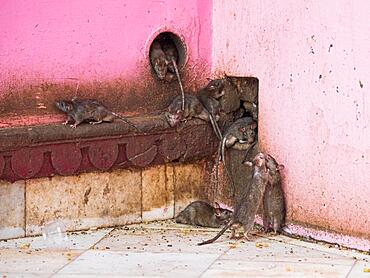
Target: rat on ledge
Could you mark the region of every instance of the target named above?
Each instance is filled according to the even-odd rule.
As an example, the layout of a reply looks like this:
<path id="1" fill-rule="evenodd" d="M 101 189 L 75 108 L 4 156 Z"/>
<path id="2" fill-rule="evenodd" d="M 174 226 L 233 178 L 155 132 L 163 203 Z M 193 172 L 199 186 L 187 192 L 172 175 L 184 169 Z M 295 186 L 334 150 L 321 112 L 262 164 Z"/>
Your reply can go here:
<path id="1" fill-rule="evenodd" d="M 73 128 L 76 128 L 80 123 L 84 122 L 88 122 L 93 125 L 102 123 L 103 122 L 112 122 L 116 118 L 118 118 L 137 130 L 139 129 L 132 123 L 125 118 L 109 110 L 99 102 L 96 100 L 91 99 L 87 99 L 81 100 L 73 99 L 70 101 L 60 100 L 55 102 L 56 107 L 60 110 L 67 114 L 67 120 L 63 124 L 67 124 L 73 120 L 75 124 L 69 125 Z"/>

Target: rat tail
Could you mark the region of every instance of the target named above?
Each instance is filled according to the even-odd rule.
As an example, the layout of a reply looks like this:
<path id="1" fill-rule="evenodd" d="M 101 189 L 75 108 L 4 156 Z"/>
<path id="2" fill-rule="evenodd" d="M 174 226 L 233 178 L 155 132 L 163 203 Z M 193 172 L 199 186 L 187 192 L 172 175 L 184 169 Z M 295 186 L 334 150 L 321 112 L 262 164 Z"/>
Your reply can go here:
<path id="1" fill-rule="evenodd" d="M 219 183 L 219 164 L 221 148 L 221 142 L 219 142 L 219 144 L 216 159 L 215 164 L 216 169 L 215 170 L 215 188 L 213 194 L 213 201 L 215 201 L 218 189 Z"/>
<path id="2" fill-rule="evenodd" d="M 124 117 L 116 113 L 112 112 L 111 113 L 111 114 L 122 120 L 122 121 L 126 123 L 137 130 L 138 131 L 140 131 L 135 125 Z"/>
<path id="3" fill-rule="evenodd" d="M 225 150 L 226 140 L 226 136 L 223 137 L 221 143 L 222 141 L 221 148 L 221 152 L 220 161 L 224 161 L 225 157 Z"/>
<path id="4" fill-rule="evenodd" d="M 248 159 L 249 154 L 256 144 L 258 142 L 256 141 L 252 143 L 246 151 L 245 156 L 242 162 L 243 163 L 247 161 L 249 161 L 249 157 Z"/>
<path id="5" fill-rule="evenodd" d="M 228 229 L 233 225 L 234 221 L 232 220 L 230 220 L 227 225 L 225 225 L 223 229 L 213 238 L 199 243 L 196 245 L 200 245 L 198 246 L 209 244 L 214 242 L 215 241 L 225 233 L 227 229 Z"/>
<path id="6" fill-rule="evenodd" d="M 216 135 L 219 140 L 222 140 L 222 134 L 218 125 L 218 124 L 215 119 L 213 115 L 209 112 L 209 118 L 214 131 Z"/>

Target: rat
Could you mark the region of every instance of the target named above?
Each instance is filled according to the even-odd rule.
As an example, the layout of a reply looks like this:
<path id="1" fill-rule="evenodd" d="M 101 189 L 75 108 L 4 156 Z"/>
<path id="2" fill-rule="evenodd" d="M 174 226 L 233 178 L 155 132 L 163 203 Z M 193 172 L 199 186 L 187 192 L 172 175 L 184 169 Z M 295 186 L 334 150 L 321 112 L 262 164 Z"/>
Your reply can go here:
<path id="1" fill-rule="evenodd" d="M 81 123 L 87 121 L 91 124 L 99 124 L 103 122 L 112 122 L 116 117 L 138 130 L 138 128 L 133 124 L 125 118 L 115 113 L 110 111 L 104 106 L 96 100 L 90 99 L 86 99 L 82 100 L 72 99 L 72 101 L 63 101 L 65 100 L 56 101 L 55 104 L 58 109 L 66 113 L 68 117 L 66 121 L 62 124 L 68 124 L 72 119 L 75 123 L 70 126 L 75 128 Z"/>
<path id="2" fill-rule="evenodd" d="M 256 133 L 257 123 L 250 117 L 244 117 L 237 120 L 233 123 L 231 125 L 226 131 L 223 136 L 219 149 L 221 152 L 220 160 L 223 161 L 225 156 L 225 148 L 233 147 L 236 149 L 249 151 L 251 147 L 255 144 L 256 138 Z"/>
<path id="3" fill-rule="evenodd" d="M 220 106 L 221 104 L 222 109 L 226 114 L 231 113 L 239 109 L 240 107 L 240 98 L 236 87 L 231 82 L 227 77 L 224 78 L 220 79 L 218 79 L 222 81 L 222 90 L 224 95 L 223 96 L 220 100 Z"/>
<path id="4" fill-rule="evenodd" d="M 176 223 L 188 224 L 191 225 L 209 227 L 215 228 L 219 228 L 224 225 L 229 221 L 232 214 L 231 210 L 221 208 L 219 204 L 215 201 L 215 208 L 208 203 L 203 201 L 194 201 L 187 206 L 183 211 L 181 211 L 175 219 Z"/>
<path id="5" fill-rule="evenodd" d="M 253 119 L 253 120 L 257 121 L 258 119 L 258 106 L 254 103 L 250 103 L 252 102 L 245 101 L 244 103 L 243 101 L 243 106 L 245 109 L 245 113 L 249 114 Z"/>
<path id="6" fill-rule="evenodd" d="M 234 85 L 237 91 L 238 97 L 239 95 L 240 100 L 249 102 L 257 104 L 258 102 L 258 80 L 257 78 L 249 77 L 243 77 L 229 76 L 225 75 L 225 78 L 233 85 Z"/>
<path id="7" fill-rule="evenodd" d="M 168 71 L 171 73 L 176 73 L 176 71 L 175 66 L 177 66 L 178 60 L 179 60 L 177 48 L 176 48 L 175 44 L 166 40 L 164 40 L 161 42 L 161 46 L 165 55 L 166 58 L 169 62 L 173 60 L 175 61 L 175 65 L 174 64 L 170 63 L 168 65 Z"/>
<path id="8" fill-rule="evenodd" d="M 269 185 L 266 188 L 266 189 L 263 201 L 263 226 L 265 231 L 273 230 L 275 234 L 280 231 L 282 227 L 285 223 L 285 202 L 281 184 L 281 179 L 280 170 L 284 169 L 284 165 L 278 164 L 272 156 L 268 154 L 267 157 L 267 167 L 269 171 L 270 179 Z"/>
<path id="9" fill-rule="evenodd" d="M 235 233 L 236 229 L 242 226 L 244 231 L 243 236 L 246 240 L 250 241 L 249 233 L 253 227 L 255 216 L 259 206 L 262 201 L 266 187 L 270 181 L 267 165 L 267 158 L 265 153 L 258 153 L 251 162 L 249 160 L 243 163 L 252 167 L 253 167 L 253 173 L 251 182 L 249 186 L 245 186 L 241 195 L 241 197 L 234 211 L 230 220 L 214 238 L 198 243 L 198 245 L 203 245 L 212 243 L 215 241 L 228 229 L 232 229 L 231 239 L 236 238 Z"/>
<path id="10" fill-rule="evenodd" d="M 221 107 L 220 103 L 218 99 L 224 95 L 223 86 L 223 81 L 219 79 L 209 81 L 208 85 L 197 92 L 197 96 L 199 100 L 203 105 L 210 115 L 210 120 L 214 131 L 219 140 L 223 139 L 222 138 L 222 134 L 217 122 L 220 118 Z"/>
<path id="11" fill-rule="evenodd" d="M 155 73 L 160 80 L 165 80 L 166 76 L 170 62 L 166 57 L 166 55 L 162 48 L 161 44 L 157 41 L 153 41 L 150 51 L 150 61 Z"/>
<path id="12" fill-rule="evenodd" d="M 198 118 L 207 122 L 211 122 L 214 131 L 217 135 L 215 126 L 216 122 L 212 116 L 205 108 L 196 96 L 188 94 L 185 94 L 184 101 L 185 99 L 184 105 L 184 109 L 182 109 L 182 96 L 180 95 L 176 97 L 169 106 L 164 114 L 168 123 L 172 127 L 176 126 L 179 122 L 186 121 L 192 118 Z"/>
<path id="13" fill-rule="evenodd" d="M 215 175 L 216 177 L 216 192 L 218 187 L 219 182 L 218 173 L 219 165 L 219 161 L 223 161 L 225 164 L 225 147 L 229 148 L 231 147 L 238 150 L 246 150 L 246 156 L 248 156 L 249 152 L 254 146 L 256 143 L 256 133 L 257 123 L 250 117 L 245 117 L 235 121 L 226 131 L 223 136 L 218 148 L 216 160 L 216 171 Z M 233 181 L 232 176 L 227 167 L 225 167 L 226 173 L 232 185 L 233 191 L 235 194 L 235 186 Z"/>
<path id="14" fill-rule="evenodd" d="M 209 118 L 209 114 L 201 103 L 196 96 L 189 94 L 185 94 L 184 99 L 185 101 L 184 110 L 182 110 L 182 96 L 180 95 L 174 98 L 170 105 L 168 106 L 167 110 L 164 114 L 170 126 L 173 127 L 182 121 L 186 121 L 192 118 L 198 118 L 208 122 Z"/>

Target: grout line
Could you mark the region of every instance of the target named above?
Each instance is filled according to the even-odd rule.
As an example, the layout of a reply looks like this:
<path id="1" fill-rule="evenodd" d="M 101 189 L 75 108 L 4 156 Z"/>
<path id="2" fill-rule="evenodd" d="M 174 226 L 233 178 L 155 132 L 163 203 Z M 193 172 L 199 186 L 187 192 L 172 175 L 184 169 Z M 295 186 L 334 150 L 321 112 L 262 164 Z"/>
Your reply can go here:
<path id="1" fill-rule="evenodd" d="M 295 261 L 294 259 L 303 259 L 303 255 L 302 257 L 294 257 L 290 259 L 284 260 L 273 260 L 253 259 L 250 257 L 246 257 L 242 259 L 226 259 L 220 258 L 221 260 L 226 262 L 235 261 L 247 262 L 266 263 L 276 263 L 280 264 L 284 263 L 295 264 L 299 265 L 300 264 L 310 264 L 328 266 L 336 265 L 337 266 L 348 266 L 350 265 L 343 264 L 340 262 L 325 262 L 305 261 Z M 320 259 L 322 258 L 313 257 L 308 258 L 311 259 Z"/>
<path id="2" fill-rule="evenodd" d="M 88 248 L 84 250 L 70 261 L 66 264 L 61 267 L 49 276 L 50 277 L 52 277 L 57 274 L 63 269 L 75 261 L 84 254 L 90 250 L 93 250 L 93 246 L 94 247 L 106 237 L 110 235 L 115 229 L 116 228 L 112 228 L 109 232 L 104 235 L 91 246 Z M 72 252 L 77 250 L 70 249 L 68 250 L 62 250 L 65 252 Z"/>
<path id="3" fill-rule="evenodd" d="M 355 260 L 347 274 L 346 274 L 345 278 L 349 277 L 350 274 L 354 268 L 357 262 L 357 260 Z"/>
<path id="4" fill-rule="evenodd" d="M 24 224 L 23 222 L 24 228 L 24 237 L 28 236 L 27 235 L 27 229 L 26 231 L 27 227 L 27 206 L 26 199 L 27 201 L 26 189 L 26 185 L 27 181 L 25 179 L 24 182 Z"/>
<path id="5" fill-rule="evenodd" d="M 285 235 L 281 235 L 289 239 L 293 239 L 298 241 L 308 243 L 315 246 L 312 246 L 312 247 L 300 245 L 299 243 L 293 242 L 288 242 L 283 239 L 279 240 L 272 237 L 270 237 L 263 235 L 258 235 L 262 238 L 267 239 L 286 244 L 292 245 L 296 247 L 304 248 L 310 250 L 314 250 L 332 255 L 334 255 L 345 258 L 349 258 L 351 257 L 350 255 L 342 254 L 337 254 L 339 253 L 334 251 L 345 251 L 343 250 L 338 249 L 330 250 L 319 250 L 321 249 L 316 247 L 316 246 L 320 246 L 320 247 L 328 249 L 328 247 L 327 246 L 318 244 L 318 243 L 306 241 L 300 239 L 296 239 Z"/>
<path id="6" fill-rule="evenodd" d="M 140 196 L 141 200 L 140 199 L 141 209 L 141 224 L 143 221 L 143 169 L 141 169 L 140 172 L 140 186 L 141 192 Z"/>
<path id="7" fill-rule="evenodd" d="M 230 251 L 231 247 L 228 247 L 227 249 L 218 256 L 217 257 L 198 277 L 202 277 L 216 262 L 217 261 L 224 255 L 229 251 Z"/>
<path id="8" fill-rule="evenodd" d="M 175 167 L 174 165 L 170 165 L 172 166 L 172 174 L 173 178 L 172 176 L 173 190 L 173 218 L 177 217 L 176 216 L 176 174 Z"/>

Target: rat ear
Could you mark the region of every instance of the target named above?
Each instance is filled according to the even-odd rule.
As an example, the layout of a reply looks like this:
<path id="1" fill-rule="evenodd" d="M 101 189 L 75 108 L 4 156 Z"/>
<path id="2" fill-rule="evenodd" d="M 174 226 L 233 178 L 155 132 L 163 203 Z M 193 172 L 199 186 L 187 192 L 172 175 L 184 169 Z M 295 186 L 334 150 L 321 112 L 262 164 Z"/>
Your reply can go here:
<path id="1" fill-rule="evenodd" d="M 251 167 L 253 164 L 251 161 L 244 161 L 243 164 Z"/>
<path id="2" fill-rule="evenodd" d="M 250 125 L 251 130 L 252 129 L 256 129 L 257 127 L 257 123 L 254 123 Z"/>
<path id="3" fill-rule="evenodd" d="M 218 203 L 216 202 L 215 201 L 214 213 L 215 211 L 215 216 L 218 217 L 221 215 L 221 209 Z"/>
<path id="4" fill-rule="evenodd" d="M 284 165 L 280 164 L 277 166 L 278 171 L 279 170 L 282 170 L 286 167 Z"/>

